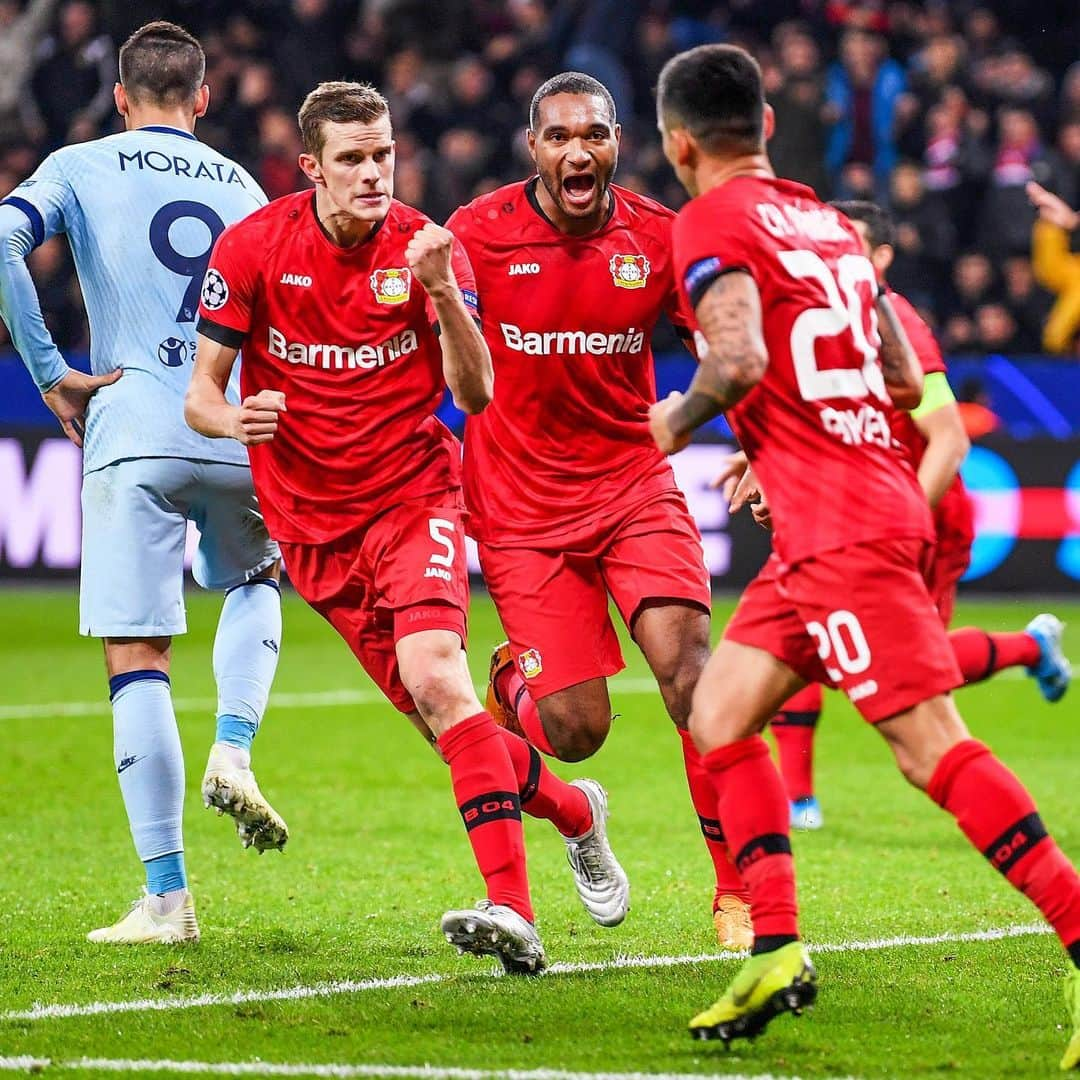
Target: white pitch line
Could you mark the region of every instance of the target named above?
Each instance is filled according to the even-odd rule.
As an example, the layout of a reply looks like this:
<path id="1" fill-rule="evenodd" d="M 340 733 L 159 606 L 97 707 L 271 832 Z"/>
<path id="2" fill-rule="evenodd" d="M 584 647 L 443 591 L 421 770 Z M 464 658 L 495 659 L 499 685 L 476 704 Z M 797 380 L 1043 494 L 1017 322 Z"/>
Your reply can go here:
<path id="1" fill-rule="evenodd" d="M 269 707 L 318 709 L 358 705 L 385 704 L 387 699 L 375 689 L 340 689 L 323 691 L 272 693 Z M 49 718 L 72 718 L 111 715 L 111 706 L 106 698 L 94 701 L 70 702 L 50 702 L 0 705 L 0 722 L 26 719 Z M 658 693 L 656 681 L 648 677 L 616 677 L 611 682 L 611 693 L 614 698 Z M 208 712 L 217 709 L 217 698 L 177 698 L 172 702 L 177 713 Z M 1022 668 L 1008 668 L 994 675 L 993 680 L 1018 681 L 1027 677 Z M 477 692 L 482 701 L 487 687 L 476 687 Z"/>
<path id="2" fill-rule="evenodd" d="M 270 708 L 330 708 L 355 705 L 388 704 L 385 696 L 375 689 L 340 689 L 326 691 L 273 693 L 270 700 Z M 43 718 L 111 716 L 111 706 L 106 698 L 97 701 L 32 703 L 8 705 L 0 705 L 0 721 Z M 633 678 L 614 679 L 611 689 L 613 696 L 658 693 L 656 681 L 646 677 Z M 175 712 L 205 712 L 215 710 L 218 704 L 216 698 L 176 698 L 173 702 Z M 482 699 L 487 687 L 477 687 L 477 693 Z"/>
<path id="3" fill-rule="evenodd" d="M 241 990 L 230 993 L 209 993 L 186 997 L 168 997 L 82 1003 L 35 1004 L 30 1009 L 0 1012 L 0 1021 L 33 1021 L 127 1013 L 170 1011 L 213 1006 L 312 999 L 384 989 L 408 988 L 454 981 L 464 978 L 502 978 L 501 971 L 490 975 L 438 973 L 423 975 L 402 975 L 364 980 L 342 980 L 267 990 Z M 894 937 L 808 945 L 809 951 L 817 953 L 861 952 L 929 945 L 993 941 L 1052 932 L 1044 924 L 1010 926 L 980 931 L 919 936 L 902 935 Z M 723 953 L 674 956 L 621 956 L 609 961 L 553 964 L 543 977 L 624 970 L 636 970 L 687 966 L 741 958 L 745 953 L 727 952 Z"/>
<path id="4" fill-rule="evenodd" d="M 53 1060 L 46 1058 L 0 1058 L 0 1071 L 39 1071 L 49 1067 L 57 1069 L 117 1072 L 155 1072 L 241 1076 L 327 1077 L 348 1080 L 363 1078 L 385 1078 L 389 1080 L 705 1080 L 721 1076 L 726 1080 L 799 1080 L 799 1077 L 784 1077 L 771 1074 L 742 1074 L 615 1072 L 579 1072 L 554 1069 L 508 1070 L 473 1069 L 460 1067 L 372 1065 L 317 1063 L 308 1064 L 267 1062 L 260 1060 L 245 1062 L 212 1062 L 141 1059 L 92 1059 Z"/>

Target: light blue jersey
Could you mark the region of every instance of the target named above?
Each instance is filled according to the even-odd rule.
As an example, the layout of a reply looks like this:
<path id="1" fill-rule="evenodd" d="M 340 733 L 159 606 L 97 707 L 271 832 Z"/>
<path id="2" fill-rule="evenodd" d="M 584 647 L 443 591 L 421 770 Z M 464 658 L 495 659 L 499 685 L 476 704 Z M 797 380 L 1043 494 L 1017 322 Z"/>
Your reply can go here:
<path id="1" fill-rule="evenodd" d="M 84 442 L 84 472 L 89 473 L 126 458 L 166 457 L 247 465 L 246 448 L 230 439 L 206 439 L 185 426 L 182 401 L 191 376 L 200 290 L 213 244 L 224 228 L 266 203 L 265 195 L 246 170 L 183 130 L 153 125 L 57 150 L 0 204 L 0 232 L 11 238 L 10 216 L 18 210 L 23 231 L 31 230 L 25 244 L 36 244 L 65 231 L 71 245 L 91 329 L 91 366 L 96 375 L 124 368 L 121 380 L 98 391 L 89 404 Z M 66 366 L 45 330 L 36 301 L 30 302 L 11 275 L 13 257 L 8 258 L 0 288 L 0 308 L 16 346 L 43 391 L 63 377 Z M 228 397 L 237 402 L 237 374 L 234 370 Z"/>

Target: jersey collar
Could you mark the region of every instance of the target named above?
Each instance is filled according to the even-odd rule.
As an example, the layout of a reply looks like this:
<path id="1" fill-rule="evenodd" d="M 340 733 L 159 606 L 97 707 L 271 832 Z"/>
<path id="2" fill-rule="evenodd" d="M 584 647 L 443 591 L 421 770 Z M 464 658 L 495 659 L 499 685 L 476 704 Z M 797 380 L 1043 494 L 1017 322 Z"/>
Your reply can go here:
<path id="1" fill-rule="evenodd" d="M 374 239 L 383 227 L 393 209 L 393 200 L 384 218 L 379 221 L 368 235 L 360 242 L 350 247 L 343 247 L 335 241 L 318 217 L 315 192 L 312 191 L 309 203 L 312 218 L 320 234 L 336 253 L 346 256 L 366 248 Z"/>
<path id="2" fill-rule="evenodd" d="M 584 239 L 590 236 L 595 236 L 605 229 L 614 215 L 616 207 L 616 194 L 613 186 L 609 184 L 608 192 L 610 196 L 608 212 L 604 220 L 599 227 L 590 234 L 570 237 L 569 234 L 564 234 L 543 210 L 536 195 L 536 190 L 541 178 L 537 175 L 526 181 L 524 189 L 526 199 L 528 203 L 541 219 L 562 235 L 566 235 L 571 239 Z"/>
<path id="3" fill-rule="evenodd" d="M 191 132 L 185 130 L 164 125 L 147 125 L 136 129 L 137 131 L 163 133 L 175 135 L 194 141 L 198 141 L 197 137 Z"/>

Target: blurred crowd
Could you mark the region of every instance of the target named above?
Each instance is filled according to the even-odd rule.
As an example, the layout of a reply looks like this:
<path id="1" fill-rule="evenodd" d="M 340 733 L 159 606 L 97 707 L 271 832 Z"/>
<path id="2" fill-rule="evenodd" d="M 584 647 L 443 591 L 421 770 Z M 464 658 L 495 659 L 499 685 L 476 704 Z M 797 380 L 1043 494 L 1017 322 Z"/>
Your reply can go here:
<path id="1" fill-rule="evenodd" d="M 246 164 L 273 198 L 303 186 L 295 111 L 305 92 L 322 79 L 347 78 L 373 81 L 390 99 L 397 140 L 397 196 L 443 221 L 461 202 L 531 171 L 524 139 L 528 102 L 543 78 L 569 67 L 598 76 L 613 92 L 624 132 L 618 182 L 678 207 L 684 197 L 662 157 L 656 133 L 652 91 L 662 64 L 677 51 L 707 41 L 730 41 L 748 46 L 760 60 L 778 124 L 771 151 L 778 173 L 809 183 L 823 197 L 879 199 L 893 208 L 897 226 L 893 283 L 931 318 L 948 353 L 1076 353 L 1080 316 L 1080 259 L 1075 238 L 1036 220 L 1023 188 L 1033 178 L 1075 205 L 1080 204 L 1080 5 L 1071 0 L 974 2 L 854 0 L 373 0 L 0 0 L 0 196 L 30 173 L 48 150 L 120 129 L 112 101 L 117 46 L 133 28 L 154 17 L 173 18 L 199 35 L 207 52 L 211 107 L 198 135 Z M 49 242 L 30 257 L 48 323 L 67 349 L 85 344 L 85 327 L 65 243 Z"/>

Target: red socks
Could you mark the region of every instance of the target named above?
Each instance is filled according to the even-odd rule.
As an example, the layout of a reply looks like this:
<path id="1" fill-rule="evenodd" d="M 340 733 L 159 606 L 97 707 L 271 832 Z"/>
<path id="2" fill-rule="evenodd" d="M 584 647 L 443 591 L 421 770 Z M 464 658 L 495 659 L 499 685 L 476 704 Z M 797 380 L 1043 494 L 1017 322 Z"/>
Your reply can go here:
<path id="1" fill-rule="evenodd" d="M 585 793 L 580 789 L 564 781 L 549 770 L 534 747 L 518 736 L 502 728 L 498 728 L 513 764 L 522 809 L 531 816 L 551 821 L 562 835 L 568 837 L 580 837 L 591 828 L 593 820 L 591 806 Z"/>
<path id="2" fill-rule="evenodd" d="M 514 766 L 499 729 L 486 711 L 453 726 L 438 738 L 437 744 L 450 769 L 453 789 L 478 866 L 486 884 L 488 899 L 510 907 L 530 922 L 534 921 L 529 892 L 521 817 L 521 802 Z"/>
<path id="3" fill-rule="evenodd" d="M 538 708 L 516 666 L 512 664 L 499 674 L 497 681 L 497 690 L 503 701 L 511 704 L 529 743 L 550 757 L 558 757 L 545 734 Z"/>
<path id="4" fill-rule="evenodd" d="M 733 895 L 747 903 L 750 898 L 746 886 L 733 863 L 717 812 L 717 800 L 713 782 L 688 731 L 677 729 L 682 742 L 685 767 L 692 805 L 697 814 L 706 846 L 714 867 L 716 882 L 713 904 L 714 912 L 721 895 Z"/>
<path id="5" fill-rule="evenodd" d="M 1080 941 L 1080 877 L 1045 829 L 1029 793 L 1020 782 L 982 743 L 970 738 L 952 747 L 941 759 L 926 790 L 932 799 L 954 816 L 966 837 L 1011 883 L 1037 906 L 1071 953 Z"/>
<path id="6" fill-rule="evenodd" d="M 756 951 L 767 951 L 798 937 L 797 909 L 794 870 L 789 837 L 789 806 L 781 778 L 772 761 L 765 741 L 759 734 L 702 754 L 701 760 L 712 780 L 719 812 L 731 850 L 735 853 L 734 863 L 749 890 Z"/>
<path id="7" fill-rule="evenodd" d="M 771 723 L 771 730 L 777 745 L 779 767 L 790 802 L 814 796 L 813 763 L 814 738 L 823 705 L 821 684 L 812 683 L 800 690 L 787 701 Z"/>
<path id="8" fill-rule="evenodd" d="M 997 672 L 1009 667 L 1019 666 L 1032 667 L 1039 663 L 1040 653 L 1038 644 L 1033 637 L 1025 632 L 989 633 L 976 628 L 967 627 L 949 632 L 949 638 L 966 684 L 984 681 Z"/>

